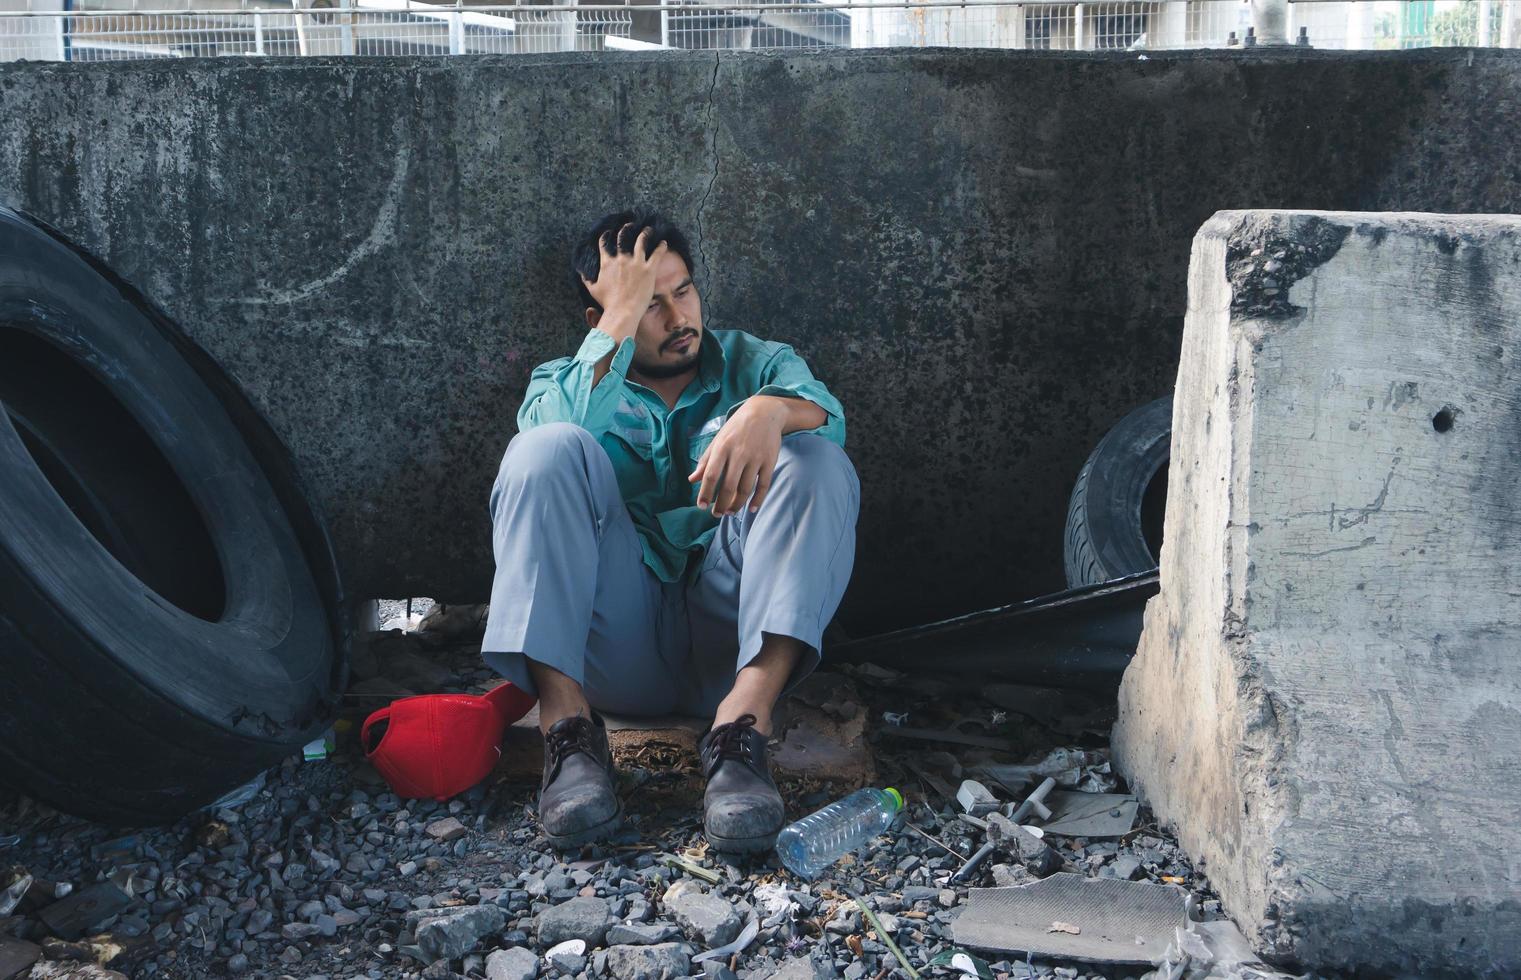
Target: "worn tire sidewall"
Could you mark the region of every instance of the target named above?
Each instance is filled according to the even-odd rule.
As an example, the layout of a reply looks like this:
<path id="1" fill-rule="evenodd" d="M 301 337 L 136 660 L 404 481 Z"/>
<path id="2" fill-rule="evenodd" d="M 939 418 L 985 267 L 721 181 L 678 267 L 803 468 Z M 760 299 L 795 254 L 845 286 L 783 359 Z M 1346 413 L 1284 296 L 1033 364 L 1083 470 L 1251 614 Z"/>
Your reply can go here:
<path id="1" fill-rule="evenodd" d="M 1142 503 L 1149 485 L 1166 469 L 1170 453 L 1173 398 L 1169 395 L 1137 408 L 1125 416 L 1103 437 L 1090 455 L 1070 501 L 1064 561 L 1069 588 L 1093 585 L 1149 570 L 1158 564 L 1146 540 L 1142 524 Z M 1096 566 L 1097 578 L 1090 573 L 1089 564 Z"/>
<path id="2" fill-rule="evenodd" d="M 120 764 L 130 743 L 140 745 L 134 775 L 147 785 L 161 777 L 175 784 L 140 801 L 143 815 L 165 813 L 242 773 L 253 773 L 322 729 L 333 698 L 335 648 L 331 624 L 299 542 L 265 475 L 214 393 L 173 348 L 147 313 L 81 257 L 8 211 L 0 217 L 0 325 L 29 331 L 64 351 L 110 391 L 163 453 L 198 509 L 217 549 L 227 586 L 226 612 L 216 624 L 195 618 L 157 596 L 122 567 L 74 516 L 35 465 L 8 418 L 0 420 L 0 574 L 0 738 L 15 763 L 36 776 L 56 762 Z M 184 771 L 186 754 L 206 760 L 203 771 Z M 168 768 L 161 773 L 147 755 L 158 750 Z M 106 809 L 133 810 L 130 800 Z"/>

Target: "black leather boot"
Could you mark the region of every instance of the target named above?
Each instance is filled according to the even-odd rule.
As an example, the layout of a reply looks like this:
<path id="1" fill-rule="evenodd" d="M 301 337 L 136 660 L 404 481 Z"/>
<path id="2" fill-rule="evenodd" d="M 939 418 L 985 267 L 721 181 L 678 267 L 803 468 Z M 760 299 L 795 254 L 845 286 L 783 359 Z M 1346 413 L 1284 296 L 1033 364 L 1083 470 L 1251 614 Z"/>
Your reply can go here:
<path id="1" fill-rule="evenodd" d="M 592 718 L 576 716 L 563 719 L 551 727 L 545 737 L 545 760 L 539 807 L 541 826 L 550 843 L 557 848 L 570 849 L 607 837 L 620 827 L 622 820 L 621 804 L 615 791 L 615 779 L 605 725 L 594 713 Z"/>
<path id="2" fill-rule="evenodd" d="M 745 715 L 733 722 L 715 726 L 701 741 L 699 751 L 707 783 L 704 799 L 704 823 L 707 840 L 713 849 L 729 853 L 750 853 L 770 850 L 784 821 L 783 803 L 771 775 L 767 755 L 767 738 L 753 727 L 756 717 Z"/>

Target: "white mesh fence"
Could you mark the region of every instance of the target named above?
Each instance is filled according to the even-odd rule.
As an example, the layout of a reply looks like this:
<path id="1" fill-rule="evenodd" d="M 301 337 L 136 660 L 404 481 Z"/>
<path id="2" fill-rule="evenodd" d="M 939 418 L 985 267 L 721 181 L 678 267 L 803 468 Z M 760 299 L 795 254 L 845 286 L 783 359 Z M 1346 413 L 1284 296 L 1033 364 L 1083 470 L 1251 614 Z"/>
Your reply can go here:
<path id="1" fill-rule="evenodd" d="M 306 0 L 302 6 L 253 8 L 246 0 L 225 0 L 222 8 L 196 0 L 193 9 L 163 9 L 171 0 L 81 0 L 79 11 L 35 9 L 40 4 L 59 6 L 63 0 L 0 0 L 0 59 L 89 61 L 163 57 L 499 54 L 647 48 L 728 49 L 872 47 L 979 47 L 1066 50 L 1133 50 L 1220 47 L 1249 43 L 1250 10 L 1244 0 L 1117 0 L 1089 3 L 1030 0 L 1021 3 L 944 0 L 731 3 L 664 0 L 464 6 L 399 0 Z M 1317 48 L 1382 49 L 1455 45 L 1521 47 L 1521 0 L 1318 0 L 1289 4 L 1289 34 Z"/>

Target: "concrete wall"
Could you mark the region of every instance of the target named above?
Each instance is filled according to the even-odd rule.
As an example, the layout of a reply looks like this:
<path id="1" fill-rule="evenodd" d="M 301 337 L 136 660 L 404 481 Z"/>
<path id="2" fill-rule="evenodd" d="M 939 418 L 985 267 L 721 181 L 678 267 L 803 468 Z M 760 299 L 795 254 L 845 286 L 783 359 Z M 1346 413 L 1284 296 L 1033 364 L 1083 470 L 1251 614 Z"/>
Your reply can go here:
<path id="1" fill-rule="evenodd" d="M 0 66 L 0 200 L 55 222 L 159 301 L 235 373 L 286 436 L 326 503 L 354 588 L 372 594 L 484 599 L 491 573 L 485 499 L 532 364 L 573 350 L 583 328 L 563 271 L 569 237 L 604 211 L 633 200 L 660 204 L 692 229 L 709 326 L 741 327 L 794 343 L 844 399 L 864 494 L 858 569 L 842 618 L 858 635 L 1059 588 L 1065 496 L 1090 446 L 1127 410 L 1168 390 L 1176 370 L 1189 239 L 1217 208 L 1246 206 L 1507 211 L 1521 204 L 1521 145 L 1512 122 L 1521 84 L 1515 52 L 1437 51 L 1340 56 L 1312 52 L 1076 55 L 1024 52 L 876 51 L 797 55 L 684 53 L 402 60 L 213 61 Z"/>
<path id="2" fill-rule="evenodd" d="M 1125 674 L 1113 747 L 1122 770 L 1207 871 L 1226 908 L 1261 950 L 1305 965 L 1383 976 L 1499 977 L 1521 975 L 1521 768 L 1514 755 L 1521 738 L 1521 549 L 1514 496 L 1521 463 L 1521 410 L 1516 351 L 1521 345 L 1521 223 L 1519 217 L 1239 212 L 1221 214 L 1203 227 L 1194 245 L 1189 311 L 1178 378 L 1161 594 L 1149 603 L 1141 648 Z"/>

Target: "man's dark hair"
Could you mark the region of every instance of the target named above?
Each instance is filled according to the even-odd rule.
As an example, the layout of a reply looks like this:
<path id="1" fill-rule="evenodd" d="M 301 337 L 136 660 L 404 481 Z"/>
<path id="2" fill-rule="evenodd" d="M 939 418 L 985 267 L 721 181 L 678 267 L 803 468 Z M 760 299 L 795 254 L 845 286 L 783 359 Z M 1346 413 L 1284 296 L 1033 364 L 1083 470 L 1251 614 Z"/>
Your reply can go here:
<path id="1" fill-rule="evenodd" d="M 602 312 L 602 306 L 591 295 L 580 277 L 595 282 L 599 274 L 602 255 L 599 242 L 604 233 L 611 231 L 615 234 L 626 224 L 632 224 L 619 248 L 630 253 L 640 232 L 647 227 L 652 231 L 647 240 L 647 257 L 663 241 L 685 262 L 689 274 L 696 275 L 689 242 L 681 230 L 659 213 L 651 210 L 619 211 L 605 216 L 577 242 L 573 251 L 571 277 L 584 305 Z"/>

